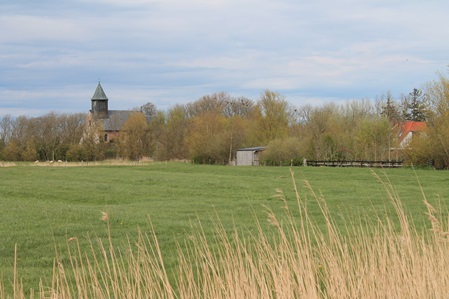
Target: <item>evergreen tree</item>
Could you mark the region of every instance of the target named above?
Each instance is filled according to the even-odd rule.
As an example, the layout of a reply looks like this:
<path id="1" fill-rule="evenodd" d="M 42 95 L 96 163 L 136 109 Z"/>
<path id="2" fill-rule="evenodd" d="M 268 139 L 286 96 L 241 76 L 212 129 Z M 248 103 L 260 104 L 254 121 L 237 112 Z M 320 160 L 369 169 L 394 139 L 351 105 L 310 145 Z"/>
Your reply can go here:
<path id="1" fill-rule="evenodd" d="M 426 97 L 421 90 L 415 88 L 412 92 L 408 95 L 406 103 L 404 117 L 406 120 L 423 122 L 428 120 L 429 114 L 429 106 Z"/>
<path id="2" fill-rule="evenodd" d="M 401 121 L 402 119 L 401 113 L 400 113 L 397 105 L 394 100 L 389 93 L 388 95 L 387 93 L 387 97 L 386 101 L 382 107 L 381 116 L 386 117 L 390 123 L 397 123 Z"/>

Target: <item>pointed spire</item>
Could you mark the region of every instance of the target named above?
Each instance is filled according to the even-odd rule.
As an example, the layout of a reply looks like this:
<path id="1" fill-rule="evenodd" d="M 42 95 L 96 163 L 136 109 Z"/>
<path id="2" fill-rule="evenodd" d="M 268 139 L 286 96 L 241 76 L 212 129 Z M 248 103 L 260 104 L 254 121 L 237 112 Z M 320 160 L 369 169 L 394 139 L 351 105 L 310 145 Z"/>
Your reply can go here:
<path id="1" fill-rule="evenodd" d="M 91 100 L 92 106 L 91 112 L 97 117 L 102 118 L 106 118 L 108 115 L 108 99 L 99 81 L 98 84 L 94 94 Z"/>
<path id="2" fill-rule="evenodd" d="M 92 98 L 92 100 L 108 100 L 108 99 L 99 81 L 96 89 L 94 94 Z"/>

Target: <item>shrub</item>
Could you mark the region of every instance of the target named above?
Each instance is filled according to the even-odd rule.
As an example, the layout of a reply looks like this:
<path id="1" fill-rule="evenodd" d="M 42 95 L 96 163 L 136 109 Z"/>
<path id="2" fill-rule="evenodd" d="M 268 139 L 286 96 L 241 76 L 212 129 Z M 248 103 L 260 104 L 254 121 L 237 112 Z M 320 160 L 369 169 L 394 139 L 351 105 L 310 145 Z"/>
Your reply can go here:
<path id="1" fill-rule="evenodd" d="M 266 165 L 302 165 L 302 160 L 300 151 L 301 149 L 301 145 L 298 139 L 294 137 L 288 137 L 290 138 L 276 139 L 269 143 L 267 148 L 262 154 L 261 161 Z"/>

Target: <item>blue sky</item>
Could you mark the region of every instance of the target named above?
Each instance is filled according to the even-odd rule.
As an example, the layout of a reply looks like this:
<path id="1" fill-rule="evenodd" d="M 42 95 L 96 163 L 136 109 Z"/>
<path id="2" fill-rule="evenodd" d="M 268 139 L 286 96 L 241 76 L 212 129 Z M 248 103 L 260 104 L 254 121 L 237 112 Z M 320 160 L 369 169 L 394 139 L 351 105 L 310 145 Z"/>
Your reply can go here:
<path id="1" fill-rule="evenodd" d="M 436 72 L 447 72 L 449 48 L 449 5 L 448 1 L 422 0 L 358 0 L 192 0 L 188 1 L 170 0 L 20 0 L 8 1 L 0 1 L 0 117 L 6 114 L 36 116 L 52 111 L 60 113 L 87 112 L 90 108 L 90 101 L 99 79 L 109 99 L 109 109 L 130 109 L 152 101 L 159 109 L 167 109 L 178 103 L 192 102 L 204 95 L 222 91 L 256 100 L 265 89 L 281 92 L 290 103 L 297 106 L 358 99 L 372 99 L 390 90 L 396 98 L 437 78 Z"/>

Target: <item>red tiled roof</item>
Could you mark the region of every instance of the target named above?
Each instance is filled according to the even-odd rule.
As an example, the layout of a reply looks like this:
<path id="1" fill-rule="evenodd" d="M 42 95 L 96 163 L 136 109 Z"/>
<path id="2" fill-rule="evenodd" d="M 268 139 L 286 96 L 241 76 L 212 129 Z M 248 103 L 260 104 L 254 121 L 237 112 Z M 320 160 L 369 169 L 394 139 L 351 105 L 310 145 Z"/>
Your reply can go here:
<path id="1" fill-rule="evenodd" d="M 402 124 L 399 136 L 400 141 L 401 141 L 411 132 L 423 132 L 427 130 L 427 123 L 423 122 L 411 121 L 407 121 Z"/>

